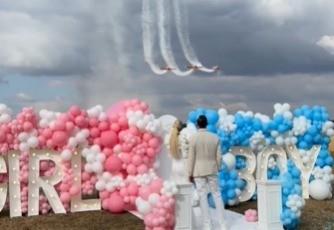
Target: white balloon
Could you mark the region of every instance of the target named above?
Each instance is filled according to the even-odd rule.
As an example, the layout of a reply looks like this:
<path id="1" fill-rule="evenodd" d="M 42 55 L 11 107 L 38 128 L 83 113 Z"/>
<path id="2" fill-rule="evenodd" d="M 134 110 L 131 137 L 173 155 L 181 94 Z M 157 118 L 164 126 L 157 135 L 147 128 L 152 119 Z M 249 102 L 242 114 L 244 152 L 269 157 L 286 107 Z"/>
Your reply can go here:
<path id="1" fill-rule="evenodd" d="M 29 138 L 27 142 L 28 144 L 31 148 L 36 148 L 38 145 L 38 138 L 34 136 L 33 136 Z"/>
<path id="2" fill-rule="evenodd" d="M 70 139 L 69 137 L 68 146 L 74 148 L 77 146 L 77 140 L 75 138 L 71 137 Z"/>
<path id="3" fill-rule="evenodd" d="M 29 151 L 29 145 L 26 143 L 20 143 L 19 148 L 21 152 L 25 152 Z"/>
<path id="4" fill-rule="evenodd" d="M 67 161 L 71 159 L 72 155 L 71 151 L 67 149 L 63 151 L 62 150 L 61 157 L 64 161 Z"/>
<path id="5" fill-rule="evenodd" d="M 83 132 L 79 132 L 76 136 L 76 138 L 77 142 L 81 143 L 85 141 L 86 139 L 86 137 L 84 133 Z"/>
<path id="6" fill-rule="evenodd" d="M 310 195 L 313 199 L 320 200 L 324 200 L 330 197 L 331 192 L 330 189 L 330 185 L 327 183 L 325 181 L 316 179 L 311 182 L 309 186 L 309 191 Z"/>
<path id="7" fill-rule="evenodd" d="M 21 132 L 18 136 L 19 141 L 22 142 L 26 142 L 29 137 L 28 133 L 25 132 Z"/>
<path id="8" fill-rule="evenodd" d="M 227 165 L 228 169 L 231 170 L 235 168 L 236 161 L 236 157 L 232 154 L 231 153 L 227 153 L 223 155 L 222 158 L 223 162 Z"/>
<path id="9" fill-rule="evenodd" d="M 2 114 L 0 118 L 1 118 L 1 122 L 0 120 L 1 123 L 5 123 L 9 122 L 11 118 L 9 114 Z"/>
<path id="10" fill-rule="evenodd" d="M 148 199 L 149 203 L 153 206 L 157 204 L 159 200 L 160 197 L 157 193 L 153 193 L 152 195 L 151 193 Z"/>
<path id="11" fill-rule="evenodd" d="M 104 181 L 102 180 L 100 180 L 96 183 L 95 188 L 99 191 L 101 191 L 105 189 L 106 185 Z"/>
<path id="12" fill-rule="evenodd" d="M 107 191 L 109 192 L 113 192 L 115 190 L 115 186 L 111 183 L 110 182 L 105 185 L 107 186 L 105 186 Z"/>

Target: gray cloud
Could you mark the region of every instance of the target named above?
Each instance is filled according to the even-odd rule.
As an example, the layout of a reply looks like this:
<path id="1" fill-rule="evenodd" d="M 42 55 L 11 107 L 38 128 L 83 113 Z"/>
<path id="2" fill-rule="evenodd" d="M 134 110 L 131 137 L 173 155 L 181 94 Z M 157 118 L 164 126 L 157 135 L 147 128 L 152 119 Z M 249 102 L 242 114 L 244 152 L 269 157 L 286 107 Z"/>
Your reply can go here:
<path id="1" fill-rule="evenodd" d="M 334 82 L 331 75 L 334 70 L 334 57 L 316 43 L 324 36 L 334 34 L 333 17 L 334 2 L 329 0 L 307 2 L 300 0 L 292 1 L 212 0 L 186 1 L 189 14 L 191 41 L 201 61 L 208 66 L 219 64 L 225 72 L 219 77 L 196 74 L 188 78 L 178 78 L 172 75 L 157 77 L 151 73 L 148 66 L 144 63 L 141 36 L 141 1 L 125 0 L 77 1 L 53 1 L 37 0 L 16 2 L 5 0 L 0 9 L 0 37 L 7 47 L 0 46 L 0 68 L 2 72 L 49 76 L 68 76 L 76 85 L 75 91 L 79 99 L 73 99 L 72 103 L 78 103 L 86 107 L 96 104 L 109 105 L 121 99 L 136 97 L 148 101 L 156 114 L 172 113 L 184 118 L 189 110 L 199 106 L 216 108 L 223 104 L 232 111 L 249 109 L 271 114 L 273 102 L 288 102 L 295 106 L 303 104 L 322 104 L 329 107 L 333 113 L 331 86 Z M 173 38 L 173 47 L 180 66 L 187 66 L 174 33 Z M 11 39 L 1 36 L 8 33 Z M 59 86 L 54 82 L 49 86 Z"/>

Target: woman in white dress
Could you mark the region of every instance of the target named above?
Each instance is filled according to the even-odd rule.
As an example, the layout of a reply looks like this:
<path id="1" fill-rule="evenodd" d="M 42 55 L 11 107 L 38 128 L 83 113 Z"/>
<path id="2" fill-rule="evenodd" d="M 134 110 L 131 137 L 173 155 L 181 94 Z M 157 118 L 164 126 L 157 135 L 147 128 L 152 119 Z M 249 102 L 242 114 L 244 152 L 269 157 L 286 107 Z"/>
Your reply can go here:
<path id="1" fill-rule="evenodd" d="M 184 128 L 186 127 L 183 123 L 178 120 L 176 120 L 173 125 L 169 138 L 169 144 L 168 142 L 169 148 L 170 156 L 172 160 L 172 165 L 171 180 L 175 182 L 177 184 L 188 184 L 189 180 L 188 175 L 186 169 L 188 150 L 188 141 L 189 139 L 187 133 Z"/>

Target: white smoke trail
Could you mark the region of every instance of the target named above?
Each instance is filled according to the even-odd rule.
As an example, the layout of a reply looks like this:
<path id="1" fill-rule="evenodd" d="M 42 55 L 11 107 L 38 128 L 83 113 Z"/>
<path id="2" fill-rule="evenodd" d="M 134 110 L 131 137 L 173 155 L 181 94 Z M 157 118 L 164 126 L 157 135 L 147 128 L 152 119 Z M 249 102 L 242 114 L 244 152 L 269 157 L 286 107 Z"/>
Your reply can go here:
<path id="1" fill-rule="evenodd" d="M 173 0 L 174 11 L 175 15 L 175 20 L 177 32 L 180 42 L 183 51 L 186 58 L 192 66 L 196 66 L 201 68 L 198 69 L 203 72 L 212 73 L 216 71 L 216 67 L 210 68 L 204 67 L 200 61 L 199 60 L 193 48 L 192 47 L 189 37 L 188 26 L 188 16 L 186 10 L 184 6 L 181 6 L 180 0 Z"/>
<path id="2" fill-rule="evenodd" d="M 170 7 L 169 0 L 165 1 L 166 0 L 155 0 L 153 1 L 157 1 L 158 17 L 159 36 L 159 42 L 162 55 L 168 67 L 172 69 L 170 70 L 175 74 L 179 76 L 187 76 L 194 72 L 194 70 L 192 69 L 185 71 L 181 71 L 176 63 L 173 53 L 171 43 L 171 38 L 170 17 Z"/>
<path id="3" fill-rule="evenodd" d="M 148 63 L 151 69 L 154 73 L 158 75 L 162 75 L 168 72 L 167 70 L 162 70 L 159 66 L 155 64 L 154 59 L 153 53 L 154 47 L 154 40 L 156 36 L 155 30 L 152 27 L 153 23 L 154 25 L 155 20 L 152 8 L 150 4 L 150 0 L 143 0 L 143 10 L 142 18 L 143 40 L 143 45 L 145 61 Z"/>

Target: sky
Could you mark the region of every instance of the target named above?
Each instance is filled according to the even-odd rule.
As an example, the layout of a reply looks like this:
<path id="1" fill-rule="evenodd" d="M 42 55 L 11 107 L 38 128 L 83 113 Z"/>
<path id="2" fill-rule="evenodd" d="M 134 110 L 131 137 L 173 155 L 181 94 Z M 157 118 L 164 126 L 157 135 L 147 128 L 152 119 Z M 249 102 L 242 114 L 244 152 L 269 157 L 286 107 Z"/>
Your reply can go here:
<path id="1" fill-rule="evenodd" d="M 142 44 L 141 15 L 142 0 L 57 0 L 24 0 L 18 1 L 0 0 L 0 103 L 7 103 L 15 112 L 26 106 L 62 111 L 75 104 L 87 108 L 101 103 L 105 108 L 122 99 L 139 98 L 149 103 L 153 112 L 158 115 L 172 114 L 184 119 L 189 111 L 198 107 L 215 108 L 224 107 L 233 112 L 240 110 L 251 110 L 268 114 L 273 114 L 273 103 L 286 102 L 295 107 L 305 104 L 326 106 L 334 118 L 333 88 L 334 84 L 334 1 L 326 0 L 182 0 L 188 12 L 190 40 L 200 60 L 207 66 L 219 65 L 223 70 L 220 74 L 204 74 L 196 73 L 188 77 L 181 78 L 171 74 L 160 76 L 154 75 L 144 60 Z M 173 49 L 180 66 L 187 65 L 173 26 Z M 158 48 L 155 55 L 160 55 Z"/>

